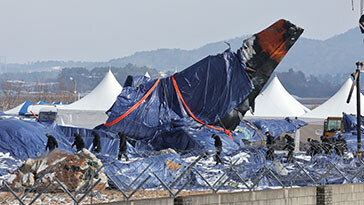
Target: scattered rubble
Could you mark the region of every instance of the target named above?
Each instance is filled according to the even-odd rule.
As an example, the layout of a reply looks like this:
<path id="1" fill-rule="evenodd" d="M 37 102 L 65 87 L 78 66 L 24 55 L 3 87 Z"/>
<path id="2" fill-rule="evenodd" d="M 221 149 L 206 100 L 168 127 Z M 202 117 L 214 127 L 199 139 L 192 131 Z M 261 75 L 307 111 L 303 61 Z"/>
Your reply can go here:
<path id="1" fill-rule="evenodd" d="M 45 192 L 55 192 L 62 191 L 61 187 L 55 182 L 55 177 L 71 192 L 78 190 L 82 187 L 86 187 L 90 184 L 89 181 L 94 174 L 93 180 L 94 184 L 98 179 L 101 179 L 100 183 L 93 189 L 101 191 L 108 187 L 107 178 L 104 173 L 104 169 L 101 161 L 94 155 L 86 149 L 83 149 L 82 151 L 76 154 L 70 154 L 61 152 L 57 150 L 39 158 L 35 159 L 27 159 L 22 166 L 20 166 L 18 171 L 10 173 L 10 177 L 5 182 L 13 189 L 17 191 L 23 191 L 30 188 L 39 178 L 43 177 L 38 183 L 36 187 L 37 190 L 42 190 L 52 181 L 52 185 Z M 101 170 L 96 174 L 95 174 L 99 168 Z"/>
<path id="2" fill-rule="evenodd" d="M 172 171 L 174 171 L 179 169 L 183 166 L 180 164 L 167 159 L 165 159 L 165 164 L 166 164 L 168 169 Z"/>

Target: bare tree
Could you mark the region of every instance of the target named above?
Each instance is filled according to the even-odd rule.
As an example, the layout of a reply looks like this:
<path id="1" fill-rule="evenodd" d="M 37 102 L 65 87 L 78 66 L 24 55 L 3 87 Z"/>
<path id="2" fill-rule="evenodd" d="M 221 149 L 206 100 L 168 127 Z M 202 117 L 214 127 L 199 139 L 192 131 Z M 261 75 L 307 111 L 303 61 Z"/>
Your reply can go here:
<path id="1" fill-rule="evenodd" d="M 24 82 L 22 81 L 12 81 L 4 79 L 1 79 L 0 82 L 1 89 L 3 93 L 3 98 L 4 98 L 1 102 L 1 106 L 3 110 L 8 110 L 6 109 L 12 108 L 16 106 L 20 98 L 21 93 L 23 89 Z"/>

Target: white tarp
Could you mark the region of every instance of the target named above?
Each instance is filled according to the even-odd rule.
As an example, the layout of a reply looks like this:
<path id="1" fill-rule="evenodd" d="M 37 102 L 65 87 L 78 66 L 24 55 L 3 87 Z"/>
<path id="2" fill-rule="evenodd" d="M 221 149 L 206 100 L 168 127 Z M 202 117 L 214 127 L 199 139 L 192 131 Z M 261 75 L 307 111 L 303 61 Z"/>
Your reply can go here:
<path id="1" fill-rule="evenodd" d="M 50 110 L 55 110 L 56 106 L 55 105 L 45 104 L 32 104 L 34 105 L 29 105 L 28 110 L 27 108 L 27 113 L 25 114 L 30 115 L 32 115 L 31 110 L 35 115 L 39 115 L 39 113 L 41 110 L 45 111 L 45 110 L 49 111 Z"/>
<path id="2" fill-rule="evenodd" d="M 310 110 L 297 101 L 294 97 L 290 95 L 280 82 L 276 75 L 273 79 L 263 92 L 256 97 L 255 102 L 255 109 L 254 116 L 259 117 L 297 117 L 302 115 L 306 113 Z M 245 116 L 252 116 L 251 112 L 247 112 Z"/>
<path id="3" fill-rule="evenodd" d="M 346 102 L 350 89 L 352 85 L 353 81 L 349 78 L 337 92 L 330 98 L 325 102 L 316 108 L 309 112 L 304 115 L 300 116 L 303 118 L 317 118 L 324 119 L 328 117 L 342 117 L 342 113 L 344 112 L 348 114 L 356 114 L 356 87 L 354 87 L 354 90 L 351 99 L 350 103 L 348 105 Z M 361 93 L 361 107 L 364 108 L 364 97 Z M 363 115 L 363 108 L 361 111 L 361 115 Z"/>
<path id="4" fill-rule="evenodd" d="M 72 110 L 58 110 L 56 122 L 58 125 L 74 127 L 80 127 L 85 128 L 92 129 L 98 125 L 103 124 L 108 118 L 104 111 L 92 111 Z"/>

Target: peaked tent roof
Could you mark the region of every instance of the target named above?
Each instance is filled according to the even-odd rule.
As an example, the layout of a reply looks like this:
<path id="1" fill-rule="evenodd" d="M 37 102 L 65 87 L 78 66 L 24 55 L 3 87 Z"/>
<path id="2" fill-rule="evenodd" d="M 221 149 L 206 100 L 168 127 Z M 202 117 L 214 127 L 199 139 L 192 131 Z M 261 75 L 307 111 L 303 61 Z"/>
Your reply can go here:
<path id="1" fill-rule="evenodd" d="M 150 74 L 147 72 L 146 72 L 144 76 L 148 78 L 151 78 Z"/>
<path id="2" fill-rule="evenodd" d="M 23 115 L 27 112 L 28 108 L 32 103 L 28 101 L 26 101 L 21 104 L 11 109 L 4 112 L 5 114 L 14 115 Z"/>
<path id="3" fill-rule="evenodd" d="M 318 118 L 323 119 L 329 117 L 342 117 L 344 112 L 348 114 L 356 114 L 356 85 L 354 88 L 350 103 L 348 105 L 346 102 L 348 95 L 352 85 L 353 81 L 349 78 L 337 92 L 330 98 L 325 102 L 316 108 L 302 116 L 300 117 L 309 118 Z M 362 93 L 361 95 L 361 107 L 363 107 L 364 105 L 364 97 Z M 361 112 L 362 116 L 364 114 L 363 109 Z"/>
<path id="4" fill-rule="evenodd" d="M 255 102 L 255 111 L 254 116 L 265 117 L 295 117 L 300 116 L 304 114 L 310 110 L 304 106 L 300 103 L 292 96 L 288 93 L 279 80 L 276 75 L 263 92 L 256 97 Z M 251 112 L 247 112 L 245 116 L 252 116 Z"/>
<path id="5" fill-rule="evenodd" d="M 106 74 L 102 81 L 98 85 L 95 89 L 94 89 L 87 95 L 79 100 L 68 105 L 57 105 L 57 109 L 73 110 L 98 111 L 107 111 L 113 104 L 120 93 L 122 89 L 122 87 L 116 79 L 112 73 L 110 69 Z"/>

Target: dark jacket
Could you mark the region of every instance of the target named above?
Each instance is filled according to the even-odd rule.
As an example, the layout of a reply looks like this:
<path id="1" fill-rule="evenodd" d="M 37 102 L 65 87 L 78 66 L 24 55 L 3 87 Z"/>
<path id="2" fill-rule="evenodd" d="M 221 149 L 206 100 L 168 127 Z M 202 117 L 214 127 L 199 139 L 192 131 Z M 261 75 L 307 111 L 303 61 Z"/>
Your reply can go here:
<path id="1" fill-rule="evenodd" d="M 55 149 L 57 147 L 58 149 L 58 144 L 56 139 L 51 135 L 46 136 L 48 137 L 47 145 L 46 146 L 46 151 L 48 148 L 50 152 L 51 151 Z"/>
<path id="2" fill-rule="evenodd" d="M 266 145 L 268 146 L 272 146 L 274 143 L 274 137 L 271 135 L 269 134 L 265 136 L 267 137 L 266 141 Z"/>
<path id="3" fill-rule="evenodd" d="M 314 153 L 314 154 L 318 154 L 322 152 L 321 145 L 320 147 L 320 142 L 316 140 L 312 139 L 310 143 L 311 149 Z"/>
<path id="4" fill-rule="evenodd" d="M 321 140 L 322 142 L 322 148 L 326 154 L 330 154 L 332 149 L 332 142 L 326 137 L 324 136 L 323 135 Z"/>
<path id="5" fill-rule="evenodd" d="M 93 131 L 92 134 L 94 137 L 93 142 L 94 150 L 96 153 L 100 153 L 101 152 L 101 148 L 100 135 L 96 132 Z"/>
<path id="6" fill-rule="evenodd" d="M 127 143 L 126 139 L 126 135 L 122 134 L 123 133 L 118 133 L 118 135 L 120 139 L 119 151 L 121 152 L 125 152 L 127 150 L 127 146 L 126 141 Z"/>
<path id="7" fill-rule="evenodd" d="M 73 142 L 72 147 L 75 146 L 76 146 L 76 150 L 79 151 L 81 151 L 85 146 L 85 144 L 82 138 L 79 134 L 75 133 L 74 135 L 75 137 L 74 144 Z"/>
<path id="8" fill-rule="evenodd" d="M 285 147 L 283 148 L 284 150 L 293 151 L 294 149 L 294 140 L 291 136 L 287 135 L 286 134 L 286 139 L 287 141 Z"/>
<path id="9" fill-rule="evenodd" d="M 222 147 L 222 142 L 219 136 L 218 135 L 214 135 L 213 137 L 215 141 L 214 142 L 215 147 Z"/>

